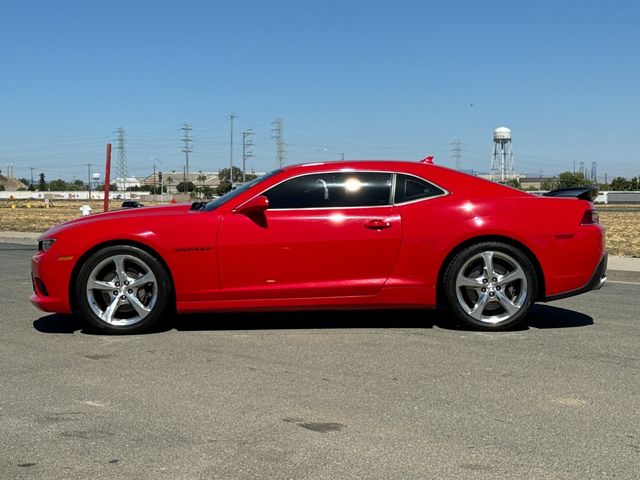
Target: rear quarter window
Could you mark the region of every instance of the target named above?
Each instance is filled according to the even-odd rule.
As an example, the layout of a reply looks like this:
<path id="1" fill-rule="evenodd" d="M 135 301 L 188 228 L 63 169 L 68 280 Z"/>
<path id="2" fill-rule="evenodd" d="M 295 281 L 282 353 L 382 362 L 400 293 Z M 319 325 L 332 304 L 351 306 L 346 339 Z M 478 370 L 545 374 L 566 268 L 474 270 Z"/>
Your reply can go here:
<path id="1" fill-rule="evenodd" d="M 443 190 L 425 180 L 413 176 L 402 174 L 396 174 L 396 183 L 394 203 L 403 203 L 442 195 L 446 193 Z"/>

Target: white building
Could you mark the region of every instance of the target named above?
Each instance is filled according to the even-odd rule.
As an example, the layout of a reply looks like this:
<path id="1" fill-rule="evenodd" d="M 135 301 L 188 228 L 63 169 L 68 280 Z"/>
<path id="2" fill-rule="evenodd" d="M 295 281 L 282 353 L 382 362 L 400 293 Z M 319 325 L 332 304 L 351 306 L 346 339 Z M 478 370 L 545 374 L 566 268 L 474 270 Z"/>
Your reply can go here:
<path id="1" fill-rule="evenodd" d="M 117 190 L 124 191 L 128 188 L 135 187 L 141 187 L 141 182 L 137 178 L 133 177 L 127 177 L 125 178 L 116 178 L 111 180 L 110 184 L 116 184 Z"/>

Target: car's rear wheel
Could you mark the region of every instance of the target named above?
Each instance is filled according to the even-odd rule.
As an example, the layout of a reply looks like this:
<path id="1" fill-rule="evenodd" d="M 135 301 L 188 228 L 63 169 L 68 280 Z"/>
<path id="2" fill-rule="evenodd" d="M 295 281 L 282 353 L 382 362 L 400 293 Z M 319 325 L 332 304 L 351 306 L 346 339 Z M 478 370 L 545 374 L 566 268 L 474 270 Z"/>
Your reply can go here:
<path id="1" fill-rule="evenodd" d="M 453 257 L 445 271 L 443 278 L 444 289 L 448 305 L 457 319 L 468 326 L 486 330 L 499 330 L 513 327 L 524 321 L 533 301 L 537 287 L 536 274 L 531 261 L 522 251 L 508 244 L 497 242 L 483 242 L 466 248 Z"/>
<path id="2" fill-rule="evenodd" d="M 164 267 L 156 258 L 140 248 L 129 246 L 112 246 L 99 251 L 90 256 L 81 267 L 76 283 L 76 296 L 80 310 L 89 323 L 100 330 L 109 333 L 138 333 L 148 329 L 162 316 L 166 309 L 170 298 L 171 286 L 168 275 Z"/>

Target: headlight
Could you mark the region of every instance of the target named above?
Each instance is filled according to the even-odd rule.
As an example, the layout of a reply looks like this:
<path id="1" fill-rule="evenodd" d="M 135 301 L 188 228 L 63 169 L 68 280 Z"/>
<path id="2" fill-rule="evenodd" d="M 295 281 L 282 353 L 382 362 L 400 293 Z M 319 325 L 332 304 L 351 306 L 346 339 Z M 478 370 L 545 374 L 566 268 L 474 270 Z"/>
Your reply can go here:
<path id="1" fill-rule="evenodd" d="M 54 243 L 55 243 L 56 239 L 45 239 L 38 242 L 38 250 L 44 252 L 48 251 Z"/>

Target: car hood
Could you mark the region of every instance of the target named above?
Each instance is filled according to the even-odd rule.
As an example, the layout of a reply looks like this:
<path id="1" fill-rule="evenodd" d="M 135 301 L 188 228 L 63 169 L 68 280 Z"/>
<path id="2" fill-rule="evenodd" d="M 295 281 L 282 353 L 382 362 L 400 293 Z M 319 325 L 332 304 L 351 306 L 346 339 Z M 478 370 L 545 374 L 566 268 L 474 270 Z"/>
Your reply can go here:
<path id="1" fill-rule="evenodd" d="M 122 209 L 80 217 L 66 222 L 51 228 L 42 234 L 40 238 L 51 237 L 66 231 L 82 226 L 87 226 L 92 224 L 117 222 L 121 220 L 129 220 L 133 219 L 145 223 L 157 218 L 166 216 L 181 215 L 189 211 L 191 207 L 191 203 L 182 204 Z"/>

